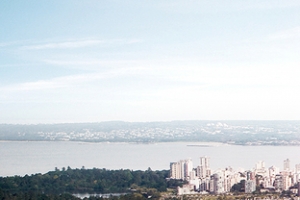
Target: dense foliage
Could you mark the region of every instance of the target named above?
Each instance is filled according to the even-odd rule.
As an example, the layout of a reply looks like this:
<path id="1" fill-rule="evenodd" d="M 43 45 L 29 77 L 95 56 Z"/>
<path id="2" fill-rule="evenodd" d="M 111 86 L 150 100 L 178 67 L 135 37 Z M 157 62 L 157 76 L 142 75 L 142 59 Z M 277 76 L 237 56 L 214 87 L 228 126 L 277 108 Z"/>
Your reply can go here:
<path id="1" fill-rule="evenodd" d="M 14 194 L 7 192 L 3 192 L 0 188 L 0 199 L 3 200 L 81 200 L 81 198 L 76 197 L 71 194 L 66 193 L 62 194 L 43 194 L 32 192 L 28 192 L 14 193 Z M 106 198 L 98 196 L 92 196 L 83 198 L 83 200 L 143 200 L 148 199 L 148 197 L 144 195 L 137 193 L 133 193 L 131 194 L 127 194 L 119 196 L 111 196 Z M 154 197 L 150 199 L 158 199 Z"/>
<path id="2" fill-rule="evenodd" d="M 245 180 L 244 180 L 240 181 L 240 182 L 233 185 L 231 189 L 231 192 L 236 193 L 246 192 L 245 191 Z"/>
<path id="3" fill-rule="evenodd" d="M 92 194 L 97 193 L 101 194 L 108 193 L 129 193 L 135 191 L 145 191 L 154 193 L 164 191 L 168 188 L 174 188 L 183 183 L 181 181 L 171 180 L 167 181 L 169 174 L 169 170 L 153 171 L 149 168 L 148 170 L 144 171 L 139 170 L 135 171 L 129 170 L 122 170 L 92 169 L 72 169 L 69 167 L 66 169 L 52 171 L 45 174 L 37 174 L 29 176 L 27 175 L 23 177 L 18 176 L 10 177 L 0 177 L 0 191 L 3 196 L 15 195 L 15 197 L 19 195 L 48 195 L 61 195 L 65 193 L 88 193 Z M 41 198 L 42 199 L 50 199 L 48 198 Z"/>
<path id="4" fill-rule="evenodd" d="M 15 193 L 5 192 L 1 190 L 0 191 L 0 199 L 3 200 L 80 200 L 80 199 L 75 197 L 70 194 L 63 194 L 59 195 L 53 194 L 44 194 L 32 192 L 23 192 Z"/>

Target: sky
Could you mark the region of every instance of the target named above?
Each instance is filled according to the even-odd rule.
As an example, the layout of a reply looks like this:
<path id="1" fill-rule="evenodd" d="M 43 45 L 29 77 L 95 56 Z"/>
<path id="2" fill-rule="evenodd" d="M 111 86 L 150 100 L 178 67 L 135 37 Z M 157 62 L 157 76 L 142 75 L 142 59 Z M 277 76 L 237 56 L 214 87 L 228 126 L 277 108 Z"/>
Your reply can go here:
<path id="1" fill-rule="evenodd" d="M 23 124 L 51 123 L 94 122 L 118 120 L 128 121 L 214 120 L 300 120 L 300 0 L 144 0 L 64 0 L 40 1 L 2 0 L 0 6 L 0 123 Z"/>

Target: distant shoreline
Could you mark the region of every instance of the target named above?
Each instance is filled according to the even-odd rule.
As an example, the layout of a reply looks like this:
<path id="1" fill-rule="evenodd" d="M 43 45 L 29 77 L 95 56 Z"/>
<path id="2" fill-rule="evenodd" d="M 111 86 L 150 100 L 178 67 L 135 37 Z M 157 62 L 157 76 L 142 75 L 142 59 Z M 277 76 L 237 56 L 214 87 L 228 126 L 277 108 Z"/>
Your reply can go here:
<path id="1" fill-rule="evenodd" d="M 138 144 L 136 145 L 142 144 L 146 145 L 168 143 L 182 143 L 189 147 L 208 147 L 229 146 L 300 146 L 300 143 L 285 143 L 281 144 L 275 143 L 266 143 L 262 142 L 256 143 L 257 142 L 237 143 L 230 143 L 214 142 L 210 142 L 204 141 L 206 142 L 196 141 L 198 142 L 192 141 L 160 141 L 146 142 L 134 141 L 130 142 L 126 141 L 122 142 L 123 141 L 87 141 L 81 140 L 83 141 L 69 140 L 0 140 L 0 142 L 64 142 L 85 143 L 89 143 L 110 144 Z"/>
<path id="2" fill-rule="evenodd" d="M 194 143 L 198 146 L 208 147 L 215 143 L 219 145 L 265 146 L 300 146 L 300 134 L 299 136 L 300 124 L 298 121 L 182 121 L 160 122 L 137 123 L 121 122 L 116 122 L 90 123 L 61 124 L 43 125 L 0 125 L 0 140 L 17 141 L 66 141 L 79 142 L 102 143 L 113 143 L 148 144 L 178 142 L 184 142 L 190 145 Z"/>

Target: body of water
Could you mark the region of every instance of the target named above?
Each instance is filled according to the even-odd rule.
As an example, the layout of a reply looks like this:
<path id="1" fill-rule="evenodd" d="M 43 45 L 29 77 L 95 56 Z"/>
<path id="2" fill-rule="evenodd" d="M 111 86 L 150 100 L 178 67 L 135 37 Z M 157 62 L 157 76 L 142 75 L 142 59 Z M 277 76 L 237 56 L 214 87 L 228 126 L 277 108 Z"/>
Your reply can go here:
<path id="1" fill-rule="evenodd" d="M 145 170 L 149 167 L 153 170 L 169 169 L 170 162 L 174 162 L 183 159 L 191 158 L 195 168 L 199 163 L 199 157 L 204 156 L 209 156 L 212 170 L 223 168 L 230 166 L 235 169 L 243 168 L 246 169 L 252 169 L 259 160 L 265 161 L 266 167 L 274 165 L 282 170 L 283 166 L 283 160 L 289 158 L 291 162 L 291 167 L 294 168 L 295 164 L 300 163 L 300 146 L 242 146 L 215 144 L 191 143 L 180 142 L 176 143 L 139 144 L 127 143 L 96 143 L 72 142 L 21 141 L 0 141 L 0 148 L 1 155 L 0 160 L 0 176 L 7 176 L 43 173 L 54 170 L 56 166 L 59 170 L 63 167 L 80 168 L 83 166 L 87 169 L 92 168 L 121 169 Z"/>

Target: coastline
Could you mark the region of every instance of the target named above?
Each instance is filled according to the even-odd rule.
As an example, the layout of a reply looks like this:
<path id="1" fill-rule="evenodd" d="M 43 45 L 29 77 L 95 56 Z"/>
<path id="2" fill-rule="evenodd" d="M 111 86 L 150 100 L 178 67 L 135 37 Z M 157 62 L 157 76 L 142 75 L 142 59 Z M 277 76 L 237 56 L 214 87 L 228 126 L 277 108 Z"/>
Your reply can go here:
<path id="1" fill-rule="evenodd" d="M 145 145 L 145 144 L 149 145 L 162 144 L 179 143 L 186 144 L 186 146 L 191 147 L 208 147 L 227 146 L 300 146 L 300 141 L 294 142 L 296 141 L 289 142 L 283 141 L 270 143 L 269 141 L 247 142 L 243 143 L 237 142 L 230 142 L 226 143 L 218 142 L 196 141 L 104 141 L 76 140 L 0 140 L 0 143 L 11 142 L 62 142 L 79 143 L 86 144 L 90 143 L 93 144 L 97 143 L 102 144 L 130 144 Z"/>

